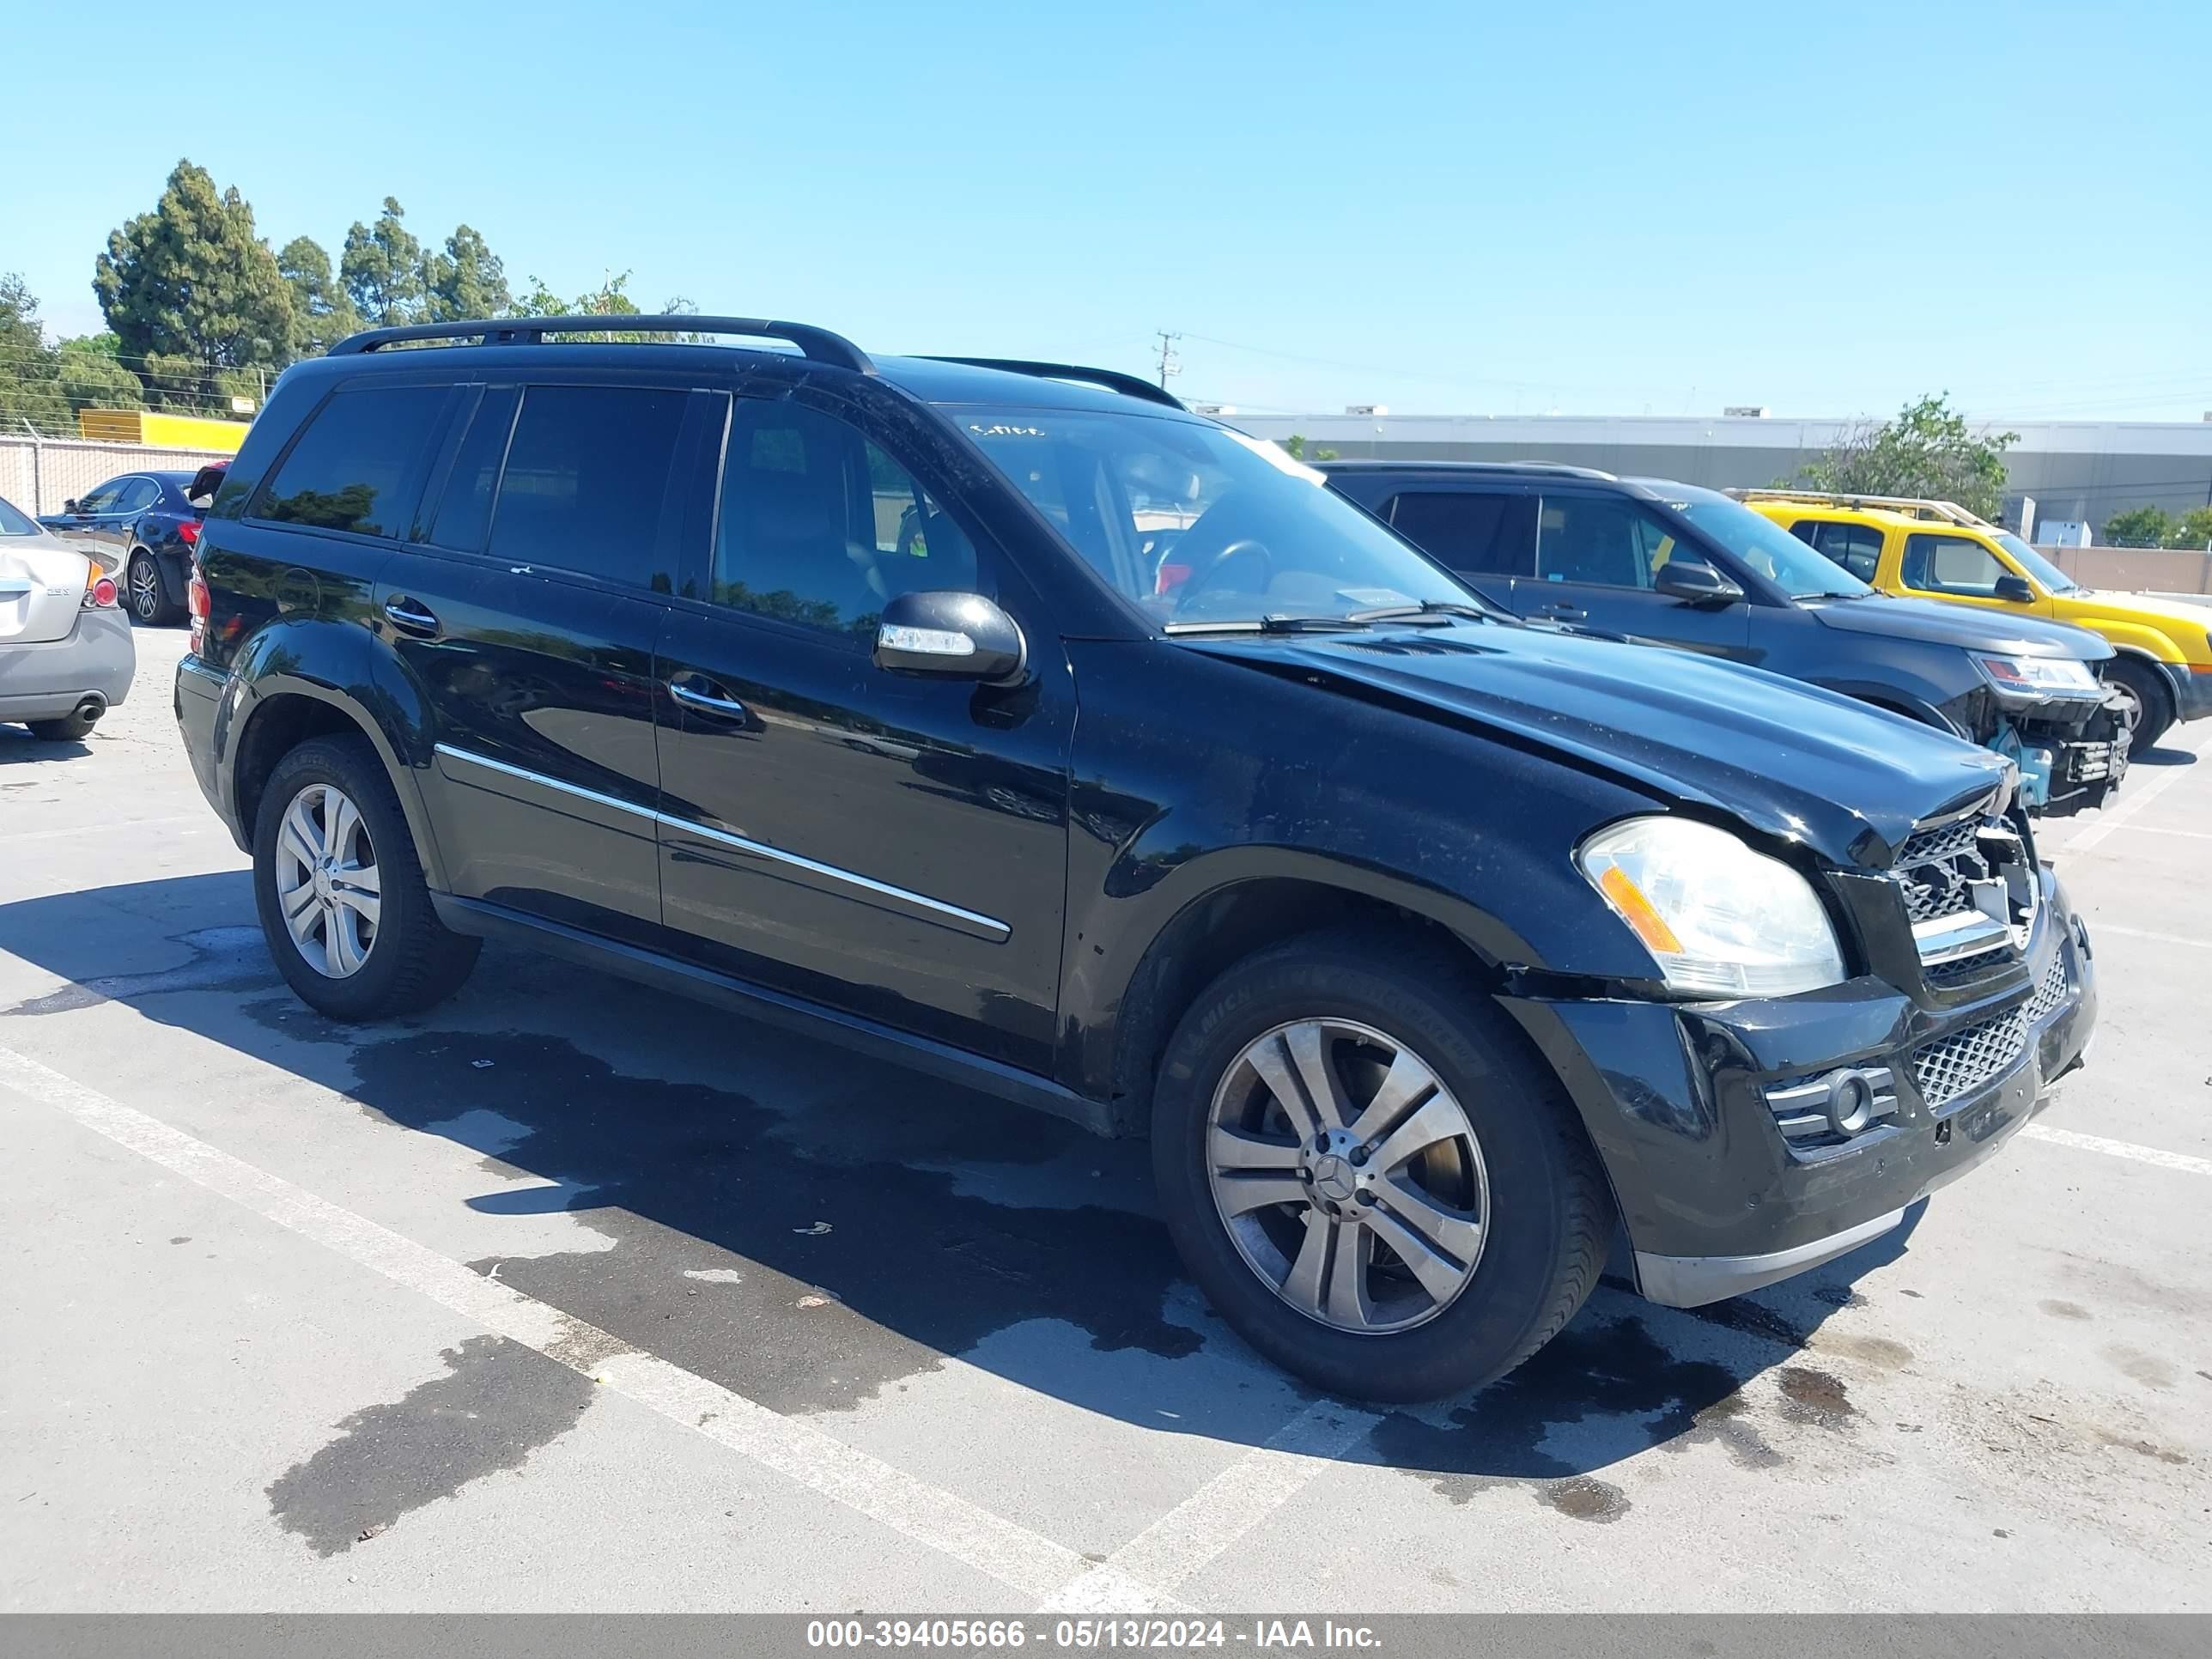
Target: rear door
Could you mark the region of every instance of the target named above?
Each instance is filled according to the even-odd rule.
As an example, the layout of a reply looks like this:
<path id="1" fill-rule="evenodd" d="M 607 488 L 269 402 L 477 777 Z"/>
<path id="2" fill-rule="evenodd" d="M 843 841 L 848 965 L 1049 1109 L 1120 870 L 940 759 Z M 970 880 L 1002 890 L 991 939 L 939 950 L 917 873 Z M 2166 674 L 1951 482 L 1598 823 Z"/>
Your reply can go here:
<path id="1" fill-rule="evenodd" d="M 46 521 L 55 532 L 73 544 L 94 551 L 105 569 L 114 570 L 123 562 L 138 516 L 160 497 L 160 487 L 155 481 L 133 474 L 108 480 L 77 500 L 74 509 Z"/>
<path id="2" fill-rule="evenodd" d="M 1789 526 L 1792 535 L 1808 544 L 1839 567 L 1872 586 L 1876 584 L 1886 532 L 1879 526 L 1837 520 L 1800 518 Z"/>
<path id="3" fill-rule="evenodd" d="M 516 380 L 463 388 L 468 405 L 441 459 L 441 481 L 412 541 L 386 566 L 368 619 L 430 715 L 433 763 L 422 788 L 449 880 L 456 894 L 616 938 L 651 942 L 660 918 L 655 819 L 659 774 L 653 732 L 659 697 L 653 657 L 676 566 L 685 503 L 678 454 L 703 405 L 726 400 L 673 382 L 565 374 L 558 383 Z"/>
<path id="4" fill-rule="evenodd" d="M 1484 489 L 1407 489 L 1383 502 L 1381 514 L 1398 531 L 1497 604 L 1512 608 L 1515 579 L 1532 575 L 1538 495 L 1533 489 L 1508 487 Z"/>
<path id="5" fill-rule="evenodd" d="M 1049 616 L 939 477 L 897 437 L 819 393 L 738 398 L 732 405 L 714 532 L 670 612 L 659 655 L 671 699 L 661 729 L 663 909 L 690 954 L 717 969 L 1041 1072 L 1053 1054 L 1066 881 L 1067 751 L 1075 713 L 1073 682 Z M 1025 684 L 1007 688 L 898 676 L 875 668 L 871 653 L 878 614 L 900 592 L 980 591 L 1004 605 L 1026 633 L 1032 671 Z"/>

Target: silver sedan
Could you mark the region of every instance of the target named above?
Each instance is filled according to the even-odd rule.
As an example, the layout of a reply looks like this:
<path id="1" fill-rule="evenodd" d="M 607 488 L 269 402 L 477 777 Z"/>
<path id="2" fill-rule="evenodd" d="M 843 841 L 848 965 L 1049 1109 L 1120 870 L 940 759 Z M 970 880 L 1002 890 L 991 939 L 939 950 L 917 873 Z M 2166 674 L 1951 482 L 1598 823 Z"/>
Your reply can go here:
<path id="1" fill-rule="evenodd" d="M 125 702 L 135 674 L 135 645 L 112 574 L 88 553 L 58 538 L 9 502 L 0 499 L 0 722 L 23 722 L 38 738 L 65 742 L 83 738 L 106 709 Z"/>

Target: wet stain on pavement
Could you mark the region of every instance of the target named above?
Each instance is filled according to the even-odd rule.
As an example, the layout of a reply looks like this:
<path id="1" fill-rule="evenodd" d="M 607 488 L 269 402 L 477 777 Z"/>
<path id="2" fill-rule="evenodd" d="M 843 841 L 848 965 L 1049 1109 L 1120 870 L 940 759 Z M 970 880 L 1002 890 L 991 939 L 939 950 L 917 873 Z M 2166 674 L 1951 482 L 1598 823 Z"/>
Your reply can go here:
<path id="1" fill-rule="evenodd" d="M 2089 1310 L 2076 1303 L 2060 1299 L 2045 1299 L 2039 1303 L 2039 1310 L 2049 1316 L 2073 1321 L 2087 1321 L 2093 1318 Z"/>
<path id="2" fill-rule="evenodd" d="M 1846 1385 L 1831 1373 L 1808 1366 L 1793 1365 L 1781 1367 L 1777 1378 L 1784 1401 L 1783 1413 L 1785 1419 L 1828 1429 L 1843 1429 L 1858 1412 L 1849 1399 Z"/>
<path id="3" fill-rule="evenodd" d="M 563 1039 L 543 1035 L 406 1031 L 355 1046 L 353 1098 L 389 1121 L 475 1146 L 501 1176 L 551 1181 L 489 1190 L 471 1203 L 489 1215 L 567 1212 L 616 1247 L 526 1257 L 488 1257 L 471 1265 L 622 1342 L 648 1351 L 784 1413 L 847 1409 L 1023 1322 L 1060 1322 L 1094 1351 L 1134 1349 L 1170 1359 L 1194 1352 L 1204 1339 L 1162 1314 L 1181 1271 L 1164 1229 L 1149 1218 L 1099 1206 L 1026 1207 L 978 1195 L 997 1170 L 1016 1170 L 1080 1146 L 1083 1158 L 1141 1158 L 1141 1148 L 1101 1146 L 1072 1126 L 884 1067 L 881 1091 L 797 1113 L 775 1113 L 734 1091 L 625 1074 Z M 278 999 L 246 1012 L 303 1036 Z M 1048 1385 L 1068 1393 L 1065 1355 L 1039 1354 L 1035 1363 L 1060 1369 Z"/>
<path id="4" fill-rule="evenodd" d="M 486 1334 L 443 1352 L 448 1374 L 422 1383 L 396 1401 L 366 1407 L 340 1422 L 338 1437 L 266 1488 L 273 1516 L 286 1530 L 300 1534 L 319 1556 L 328 1557 L 373 1539 L 408 1513 L 439 1498 L 453 1498 L 467 1483 L 523 1465 L 532 1453 L 571 1428 L 592 1397 L 593 1384 L 573 1370 L 514 1341 Z"/>
<path id="5" fill-rule="evenodd" d="M 2167 1361 L 2125 1345 L 2112 1345 L 2101 1350 L 2101 1357 L 2129 1377 L 2150 1388 L 2160 1390 L 2171 1389 L 2178 1380 L 2175 1368 Z"/>
<path id="6" fill-rule="evenodd" d="M 257 926 L 226 926 L 201 929 L 174 936 L 169 942 L 184 945 L 191 954 L 185 963 L 160 971 L 86 978 L 0 1011 L 7 1016 L 40 1016 L 74 1011 L 111 1000 L 131 1002 L 149 996 L 186 991 L 258 991 L 278 982 L 280 976 L 268 955 L 264 938 Z"/>
<path id="7" fill-rule="evenodd" d="M 1588 1470 L 1615 1463 L 1654 1448 L 1720 1444 L 1740 1466 L 1765 1468 L 1784 1462 L 1744 1415 L 1739 1389 L 1747 1375 L 1712 1359 L 1684 1358 L 1668 1350 L 1636 1315 L 1594 1318 L 1586 1313 L 1522 1366 L 1450 1412 L 1442 1425 L 1411 1413 L 1393 1413 L 1376 1426 L 1370 1441 L 1375 1453 L 1458 1504 L 1502 1484 L 1528 1484 L 1539 1501 L 1571 1518 L 1611 1522 L 1632 1506 L 1621 1489 L 1589 1478 Z"/>

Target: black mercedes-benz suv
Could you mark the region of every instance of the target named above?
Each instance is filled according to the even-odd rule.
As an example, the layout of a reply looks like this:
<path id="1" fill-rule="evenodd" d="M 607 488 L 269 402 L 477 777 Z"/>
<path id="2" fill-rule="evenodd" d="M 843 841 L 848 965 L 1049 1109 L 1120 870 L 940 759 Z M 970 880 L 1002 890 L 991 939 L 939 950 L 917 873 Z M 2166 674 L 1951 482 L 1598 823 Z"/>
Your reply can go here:
<path id="1" fill-rule="evenodd" d="M 1163 1215 L 1194 1276 L 1238 1331 L 1287 1368 L 1352 1395 L 1430 1398 L 1502 1373 L 1562 1328 L 1612 1256 L 1649 1297 L 1692 1306 L 1776 1280 L 1869 1241 L 2022 1125 L 2088 1041 L 2095 997 L 2087 942 L 2014 800 L 2014 768 L 1984 749 L 1756 670 L 1526 624 L 1496 608 L 1291 459 L 1114 373 L 1030 362 L 878 358 L 820 329 L 749 319 L 514 319 L 372 331 L 285 373 L 205 520 L 175 708 L 201 787 L 251 857 L 261 925 L 292 988 L 340 1019 L 419 1011 L 461 985 L 484 937 L 515 940 L 813 1030 L 1114 1133 L 1150 1133 Z M 699 343 L 678 333 L 778 340 L 793 349 Z"/>

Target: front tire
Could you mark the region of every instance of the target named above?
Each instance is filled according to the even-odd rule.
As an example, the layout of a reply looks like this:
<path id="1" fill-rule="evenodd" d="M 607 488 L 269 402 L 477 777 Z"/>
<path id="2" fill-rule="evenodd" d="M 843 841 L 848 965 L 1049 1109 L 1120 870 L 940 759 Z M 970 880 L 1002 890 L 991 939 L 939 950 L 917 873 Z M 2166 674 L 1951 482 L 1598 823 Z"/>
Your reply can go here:
<path id="1" fill-rule="evenodd" d="M 133 553 L 127 566 L 127 586 L 131 613 L 137 621 L 146 626 L 171 626 L 182 619 L 183 610 L 167 599 L 158 562 L 150 552 L 142 548 Z"/>
<path id="2" fill-rule="evenodd" d="M 301 1000 L 332 1018 L 356 1022 L 418 1012 L 457 990 L 474 965 L 480 941 L 450 932 L 437 920 L 398 797 L 376 752 L 360 738 L 316 738 L 291 751 L 276 768 L 261 798 L 254 840 L 253 881 L 259 920 L 278 969 Z"/>
<path id="3" fill-rule="evenodd" d="M 2130 753 L 2137 755 L 2154 745 L 2172 724 L 2174 715 L 2171 694 L 2157 670 L 2141 659 L 2123 656 L 2115 658 L 2106 665 L 2105 676 L 2108 684 L 2122 691 L 2128 702 L 2121 718 L 2130 733 Z"/>
<path id="4" fill-rule="evenodd" d="M 1584 1301 L 1602 1268 L 1613 1222 L 1608 1188 L 1570 1102 L 1451 951 L 1394 948 L 1356 933 L 1330 933 L 1297 939 L 1237 963 L 1202 993 L 1169 1042 L 1155 1096 L 1152 1155 L 1164 1214 L 1188 1269 L 1231 1326 L 1275 1363 L 1337 1395 L 1390 1401 L 1429 1401 L 1484 1383 L 1512 1369 L 1557 1334 Z"/>

